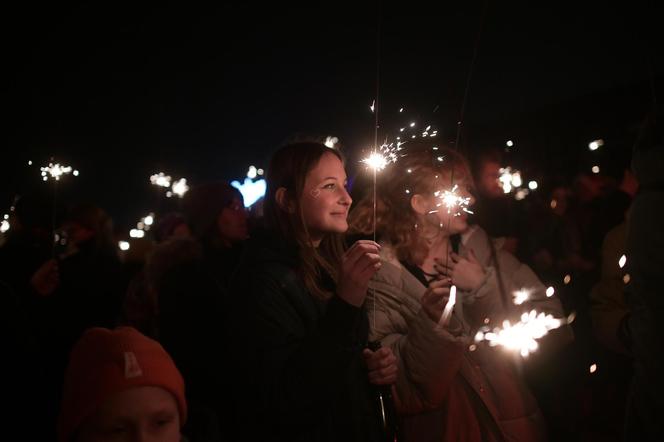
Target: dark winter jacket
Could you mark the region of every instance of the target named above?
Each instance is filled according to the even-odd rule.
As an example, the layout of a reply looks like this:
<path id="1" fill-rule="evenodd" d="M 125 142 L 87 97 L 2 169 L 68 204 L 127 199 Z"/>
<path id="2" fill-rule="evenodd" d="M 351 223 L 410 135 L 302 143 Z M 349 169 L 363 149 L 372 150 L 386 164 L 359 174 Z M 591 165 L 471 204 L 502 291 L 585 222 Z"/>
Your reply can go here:
<path id="1" fill-rule="evenodd" d="M 238 368 L 236 396 L 241 407 L 238 411 L 238 440 L 303 441 L 376 441 L 376 430 L 367 371 L 360 354 L 367 342 L 368 324 L 365 311 L 335 297 L 327 301 L 314 298 L 307 290 L 298 275 L 296 251 L 273 239 L 257 240 L 250 244 L 230 289 L 235 302 L 230 338 L 237 346 L 232 356 L 233 364 Z"/>

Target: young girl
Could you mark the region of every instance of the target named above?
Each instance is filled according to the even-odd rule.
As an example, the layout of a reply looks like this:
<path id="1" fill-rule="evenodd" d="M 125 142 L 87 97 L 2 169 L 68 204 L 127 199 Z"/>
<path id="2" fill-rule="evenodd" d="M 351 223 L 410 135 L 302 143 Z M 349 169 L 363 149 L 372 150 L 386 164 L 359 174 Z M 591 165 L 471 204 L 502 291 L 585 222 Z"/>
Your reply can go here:
<path id="1" fill-rule="evenodd" d="M 390 168 L 380 182 L 377 227 L 380 237 L 382 266 L 372 282 L 375 296 L 376 323 L 370 338 L 382 341 L 383 346 L 392 348 L 399 362 L 399 372 L 395 386 L 397 406 L 404 418 L 402 423 L 405 439 L 409 441 L 435 441 L 452 440 L 475 441 L 535 441 L 544 439 L 544 425 L 538 406 L 514 368 L 512 357 L 501 349 L 480 345 L 470 347 L 474 335 L 480 326 L 494 327 L 518 314 L 511 298 L 512 292 L 520 288 L 530 290 L 530 307 L 560 316 L 562 308 L 556 299 L 546 297 L 545 288 L 530 269 L 494 244 L 480 228 L 468 226 L 464 206 L 474 202 L 470 190 L 472 182 L 465 160 L 455 151 L 427 145 L 411 145 L 405 148 L 406 155 Z M 353 229 L 361 233 L 371 232 L 373 202 L 370 197 L 360 203 L 350 219 Z M 455 307 L 449 318 L 443 315 L 452 284 L 458 288 Z M 458 199 L 444 192 L 454 192 Z"/>
<path id="2" fill-rule="evenodd" d="M 396 360 L 388 348 L 373 352 L 366 350 L 368 325 L 363 305 L 369 280 L 380 267 L 379 246 L 372 241 L 358 241 L 344 252 L 343 235 L 348 227 L 346 218 L 352 201 L 346 189 L 346 175 L 342 159 L 338 152 L 318 143 L 299 143 L 285 146 L 274 155 L 267 173 L 267 193 L 264 206 L 268 233 L 265 238 L 253 238 L 230 292 L 240 300 L 229 314 L 235 318 L 230 333 L 237 345 L 233 355 L 239 369 L 236 395 L 247 408 L 239 411 L 238 421 L 241 427 L 236 440 L 341 441 L 374 441 L 378 435 L 370 385 L 390 385 L 396 378 Z"/>

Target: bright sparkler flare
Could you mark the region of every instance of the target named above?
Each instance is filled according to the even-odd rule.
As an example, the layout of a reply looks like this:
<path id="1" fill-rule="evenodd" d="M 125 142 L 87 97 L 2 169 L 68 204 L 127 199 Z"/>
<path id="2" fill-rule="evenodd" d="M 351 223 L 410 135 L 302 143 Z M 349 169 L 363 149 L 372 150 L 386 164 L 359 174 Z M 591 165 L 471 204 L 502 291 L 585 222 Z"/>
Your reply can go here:
<path id="1" fill-rule="evenodd" d="M 153 174 L 150 178 L 151 185 L 152 184 L 158 186 L 167 188 L 171 186 L 171 180 L 172 180 L 171 176 L 166 175 L 162 172 L 157 173 L 159 174 Z"/>
<path id="2" fill-rule="evenodd" d="M 551 330 L 556 329 L 572 321 L 569 319 L 554 318 L 551 314 L 539 313 L 532 309 L 529 313 L 523 313 L 519 322 L 512 324 L 507 320 L 503 321 L 503 328 L 498 327 L 491 331 L 479 331 L 474 338 L 476 342 L 484 341 L 488 342 L 490 346 L 501 346 L 508 350 L 517 351 L 524 357 L 537 350 L 539 346 L 537 341 L 544 336 Z"/>
<path id="3" fill-rule="evenodd" d="M 73 169 L 69 166 L 60 165 L 59 163 L 49 163 L 48 166 L 40 168 L 43 181 L 47 181 L 50 177 L 57 181 L 59 181 L 62 176 L 71 173 Z"/>
<path id="4" fill-rule="evenodd" d="M 171 189 L 172 193 L 182 198 L 187 191 L 189 190 L 189 186 L 187 184 L 187 180 L 184 178 L 182 178 L 174 183 L 173 184 Z"/>
<path id="5" fill-rule="evenodd" d="M 509 193 L 515 188 L 521 187 L 522 183 L 523 184 L 520 172 L 517 170 L 512 170 L 511 167 L 500 168 L 499 172 L 501 174 L 498 180 L 500 183 L 504 193 Z"/>
<path id="6" fill-rule="evenodd" d="M 622 269 L 625 266 L 627 259 L 625 255 L 622 255 L 620 258 L 618 263 L 620 268 Z"/>
<path id="7" fill-rule="evenodd" d="M 370 155 L 362 160 L 361 162 L 367 165 L 371 169 L 375 171 L 383 170 L 388 165 L 397 161 L 399 157 L 399 152 L 401 149 L 402 142 L 397 142 L 395 143 L 384 144 L 376 151 L 372 151 Z"/>
<path id="8" fill-rule="evenodd" d="M 454 284 L 450 288 L 450 294 L 447 302 L 444 308 L 443 312 L 439 321 L 439 324 L 443 325 L 447 325 L 451 316 L 453 310 L 456 303 L 456 298 L 457 288 Z"/>
<path id="9" fill-rule="evenodd" d="M 530 291 L 525 289 L 521 289 L 514 292 L 514 296 L 513 303 L 516 305 L 520 305 L 529 300 L 530 298 Z"/>
<path id="10" fill-rule="evenodd" d="M 468 209 L 471 200 L 470 197 L 464 197 L 457 194 L 458 185 L 455 184 L 451 190 L 437 191 L 433 195 L 441 201 L 436 204 L 437 209 L 430 212 L 431 213 L 436 213 L 441 206 L 447 207 L 447 213 L 456 216 L 460 216 L 462 211 L 470 214 L 474 213 Z"/>

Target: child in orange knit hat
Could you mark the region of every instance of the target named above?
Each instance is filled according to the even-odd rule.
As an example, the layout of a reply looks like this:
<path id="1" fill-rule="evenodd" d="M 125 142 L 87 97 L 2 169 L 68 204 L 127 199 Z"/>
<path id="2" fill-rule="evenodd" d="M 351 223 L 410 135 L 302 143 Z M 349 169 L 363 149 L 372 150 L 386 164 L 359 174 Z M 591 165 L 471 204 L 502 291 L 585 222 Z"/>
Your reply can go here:
<path id="1" fill-rule="evenodd" d="M 160 344 L 130 327 L 119 327 L 113 330 L 101 328 L 91 328 L 84 333 L 73 349 L 65 376 L 62 405 L 58 425 L 59 442 L 135 441 L 179 442 L 181 438 L 180 430 L 186 419 L 187 413 L 183 379 L 173 361 Z"/>

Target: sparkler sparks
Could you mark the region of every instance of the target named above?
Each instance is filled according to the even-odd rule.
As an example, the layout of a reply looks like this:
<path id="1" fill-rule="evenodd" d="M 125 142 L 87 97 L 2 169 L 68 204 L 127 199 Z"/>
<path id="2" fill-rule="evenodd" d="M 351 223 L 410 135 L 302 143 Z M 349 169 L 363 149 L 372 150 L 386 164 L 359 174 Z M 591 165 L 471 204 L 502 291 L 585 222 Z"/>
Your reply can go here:
<path id="1" fill-rule="evenodd" d="M 401 151 L 402 142 L 398 142 L 394 143 L 386 143 L 380 146 L 378 150 L 373 152 L 367 157 L 360 161 L 368 166 L 367 167 L 375 171 L 383 170 L 388 164 L 396 162 L 400 156 L 398 152 Z"/>
<path id="2" fill-rule="evenodd" d="M 499 181 L 501 184 L 504 193 L 510 193 L 513 188 L 519 188 L 522 184 L 521 173 L 517 170 L 513 171 L 510 167 L 506 167 L 499 170 L 500 174 Z"/>
<path id="3" fill-rule="evenodd" d="M 151 184 L 158 186 L 167 188 L 171 186 L 171 180 L 172 180 L 171 176 L 166 175 L 162 172 L 157 173 L 159 174 L 155 174 L 150 177 L 150 180 Z"/>
<path id="4" fill-rule="evenodd" d="M 625 266 L 627 259 L 625 255 L 622 255 L 619 260 L 618 264 L 621 269 Z"/>
<path id="5" fill-rule="evenodd" d="M 491 346 L 501 346 L 506 349 L 512 351 L 517 351 L 524 357 L 537 350 L 539 346 L 537 341 L 548 333 L 549 331 L 560 327 L 571 322 L 571 319 L 564 319 L 556 318 L 549 314 L 541 313 L 533 310 L 528 313 L 523 313 L 520 321 L 512 325 L 508 320 L 503 321 L 503 328 L 498 327 L 491 331 L 484 331 L 480 330 L 475 337 L 476 342 L 486 341 Z"/>
<path id="6" fill-rule="evenodd" d="M 49 177 L 55 180 L 55 181 L 59 181 L 62 176 L 71 173 L 73 169 L 69 166 L 62 165 L 58 163 L 49 163 L 48 166 L 42 167 L 40 168 L 43 181 L 48 181 Z M 78 171 L 74 171 L 74 175 L 77 176 L 78 175 Z"/>
<path id="7" fill-rule="evenodd" d="M 432 213 L 436 213 L 441 206 L 447 207 L 447 213 L 456 216 L 460 216 L 462 211 L 470 214 L 474 214 L 468 208 L 470 204 L 471 198 L 461 196 L 456 193 L 458 189 L 458 185 L 455 184 L 451 190 L 437 191 L 433 194 L 440 202 L 436 204 L 436 210 L 429 211 Z"/>
<path id="8" fill-rule="evenodd" d="M 521 289 L 514 292 L 514 296 L 513 303 L 516 305 L 520 305 L 529 300 L 530 296 L 530 291 L 525 289 Z"/>
<path id="9" fill-rule="evenodd" d="M 588 145 L 589 150 L 594 151 L 598 149 L 600 147 L 604 145 L 604 140 L 600 139 L 590 142 Z"/>

